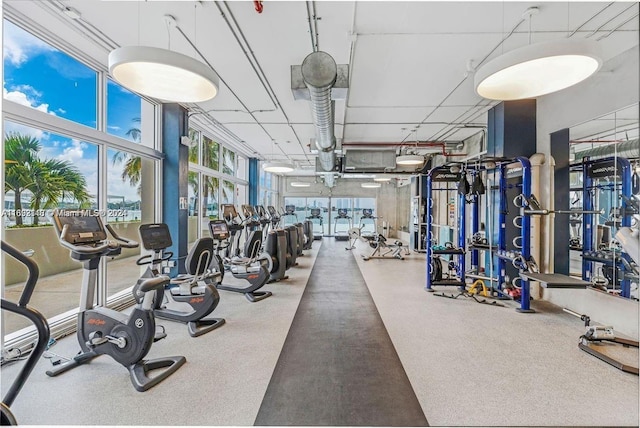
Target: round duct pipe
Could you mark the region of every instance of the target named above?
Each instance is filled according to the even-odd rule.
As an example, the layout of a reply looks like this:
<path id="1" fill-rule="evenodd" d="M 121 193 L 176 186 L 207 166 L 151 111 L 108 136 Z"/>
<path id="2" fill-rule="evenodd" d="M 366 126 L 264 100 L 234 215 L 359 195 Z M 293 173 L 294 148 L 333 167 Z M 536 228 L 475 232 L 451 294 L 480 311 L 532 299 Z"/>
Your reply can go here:
<path id="1" fill-rule="evenodd" d="M 316 132 L 316 143 L 320 152 L 319 159 L 321 167 L 326 171 L 332 171 L 335 164 L 335 156 L 334 111 L 331 99 L 331 90 L 337 78 L 337 66 L 334 59 L 327 53 L 320 51 L 309 54 L 304 60 L 301 69 L 302 75 L 310 94 L 312 117 Z"/>
<path id="2" fill-rule="evenodd" d="M 591 159 L 598 159 L 616 155 L 620 157 L 631 158 L 635 158 L 640 157 L 640 139 L 634 139 L 618 143 L 599 146 L 594 148 L 578 152 L 576 152 L 574 157 L 577 162 L 588 156 Z"/>

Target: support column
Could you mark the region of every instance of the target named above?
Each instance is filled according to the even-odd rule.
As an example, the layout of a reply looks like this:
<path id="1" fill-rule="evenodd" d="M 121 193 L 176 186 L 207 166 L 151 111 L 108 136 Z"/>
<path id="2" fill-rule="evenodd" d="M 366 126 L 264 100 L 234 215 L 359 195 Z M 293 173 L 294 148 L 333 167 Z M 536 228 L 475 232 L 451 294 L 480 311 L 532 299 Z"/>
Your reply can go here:
<path id="1" fill-rule="evenodd" d="M 180 137 L 188 135 L 188 118 L 186 109 L 177 104 L 162 104 L 162 132 L 163 152 L 165 156 L 163 163 L 163 196 L 162 217 L 164 222 L 168 225 L 174 245 L 167 250 L 173 252 L 176 266 L 171 269 L 171 276 L 180 273 L 186 273 L 184 266 L 184 259 L 187 255 L 188 241 L 188 147 L 180 143 Z"/>
<path id="2" fill-rule="evenodd" d="M 569 139 L 569 129 L 566 128 L 550 134 L 551 150 L 551 156 L 555 159 L 554 176 L 554 210 L 569 210 L 570 206 Z M 554 233 L 553 246 L 553 256 L 554 266 L 549 267 L 551 271 L 561 274 L 569 275 L 570 271 L 569 267 L 570 261 L 570 232 L 569 215 L 556 215 L 554 219 L 553 229 Z"/>
<path id="3" fill-rule="evenodd" d="M 248 177 L 249 184 L 248 189 L 248 197 L 249 205 L 254 206 L 258 204 L 258 193 L 259 181 L 258 158 L 249 158 Z"/>
<path id="4" fill-rule="evenodd" d="M 529 157 L 536 152 L 536 99 L 527 99 L 523 100 L 502 102 L 489 110 L 488 115 L 487 151 L 489 156 L 513 158 L 520 156 Z"/>

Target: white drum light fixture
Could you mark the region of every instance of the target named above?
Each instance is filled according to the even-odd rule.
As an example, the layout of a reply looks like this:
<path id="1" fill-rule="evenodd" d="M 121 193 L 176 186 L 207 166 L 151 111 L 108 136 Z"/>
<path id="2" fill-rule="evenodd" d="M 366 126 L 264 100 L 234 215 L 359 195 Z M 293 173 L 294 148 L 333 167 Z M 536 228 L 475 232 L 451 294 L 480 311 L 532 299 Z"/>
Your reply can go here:
<path id="1" fill-rule="evenodd" d="M 420 155 L 411 154 L 407 154 L 405 155 L 401 155 L 396 157 L 396 164 L 399 165 L 420 165 L 424 163 L 424 156 Z"/>
<path id="2" fill-rule="evenodd" d="M 528 45 L 508 52 L 488 62 L 477 70 L 474 77 L 474 86 L 477 93 L 484 98 L 496 100 L 516 100 L 536 97 L 558 91 L 576 84 L 586 79 L 598 71 L 602 64 L 600 47 L 595 41 L 583 39 L 579 40 L 565 39 Z"/>
<path id="3" fill-rule="evenodd" d="M 265 162 L 262 167 L 264 171 L 274 173 L 285 173 L 293 171 L 294 169 L 293 165 L 283 162 Z"/>
<path id="4" fill-rule="evenodd" d="M 292 182 L 289 184 L 293 187 L 310 187 L 311 185 L 311 183 L 307 182 Z"/>
<path id="5" fill-rule="evenodd" d="M 219 84 L 219 78 L 213 70 L 203 63 L 191 57 L 169 50 L 145 46 L 125 46 L 113 50 L 108 57 L 109 72 L 118 83 L 135 92 L 164 101 L 194 103 L 209 100 L 217 95 Z"/>
<path id="6" fill-rule="evenodd" d="M 361 187 L 364 188 L 380 188 L 381 186 L 381 184 L 380 183 L 370 182 L 364 182 L 366 183 L 361 183 Z"/>

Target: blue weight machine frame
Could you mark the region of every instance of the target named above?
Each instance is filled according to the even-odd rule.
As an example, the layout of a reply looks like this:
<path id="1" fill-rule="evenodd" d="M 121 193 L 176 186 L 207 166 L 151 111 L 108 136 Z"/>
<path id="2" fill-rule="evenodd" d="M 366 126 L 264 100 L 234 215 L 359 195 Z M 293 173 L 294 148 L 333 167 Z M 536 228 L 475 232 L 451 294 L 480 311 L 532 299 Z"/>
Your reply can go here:
<path id="1" fill-rule="evenodd" d="M 583 234 L 582 263 L 582 280 L 591 282 L 594 272 L 594 263 L 598 262 L 607 265 L 615 265 L 622 273 L 627 270 L 622 262 L 592 256 L 588 254 L 599 249 L 594 247 L 594 227 L 597 214 L 590 213 L 599 208 L 593 206 L 590 193 L 592 189 L 603 188 L 595 183 L 598 178 L 613 177 L 619 174 L 620 178 L 619 186 L 622 195 L 628 198 L 632 197 L 631 184 L 632 168 L 629 159 L 618 157 L 608 157 L 608 158 L 592 160 L 585 158 L 582 163 L 583 185 L 583 208 L 587 213 L 583 214 L 582 222 Z M 621 227 L 631 227 L 631 216 L 628 212 L 626 201 L 622 198 L 620 211 L 621 215 Z M 630 298 L 631 280 L 622 278 L 620 297 Z M 605 171 L 611 171 L 611 175 L 597 174 L 598 169 Z M 620 257 L 629 257 L 624 253 L 620 253 Z M 611 187 L 610 184 L 604 187 Z M 613 167 L 613 170 L 607 169 Z"/>

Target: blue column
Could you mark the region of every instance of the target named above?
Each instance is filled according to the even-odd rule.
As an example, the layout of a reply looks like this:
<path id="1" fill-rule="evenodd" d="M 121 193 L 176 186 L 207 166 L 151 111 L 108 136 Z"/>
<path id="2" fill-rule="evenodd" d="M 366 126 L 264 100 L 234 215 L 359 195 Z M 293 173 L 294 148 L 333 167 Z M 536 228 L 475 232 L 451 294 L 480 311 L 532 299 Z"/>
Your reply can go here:
<path id="1" fill-rule="evenodd" d="M 249 205 L 253 206 L 258 204 L 258 193 L 259 181 L 258 158 L 249 158 L 248 177 L 249 184 L 248 189 L 248 199 Z"/>
<path id="2" fill-rule="evenodd" d="M 168 250 L 174 253 L 173 259 L 177 265 L 171 269 L 171 276 L 186 272 L 184 265 L 184 259 L 187 255 L 188 239 L 188 147 L 180 143 L 180 137 L 188 135 L 188 120 L 187 111 L 178 104 L 163 104 L 162 109 L 162 149 L 165 156 L 163 163 L 163 197 L 162 216 L 163 222 L 167 224 L 174 244 Z"/>

